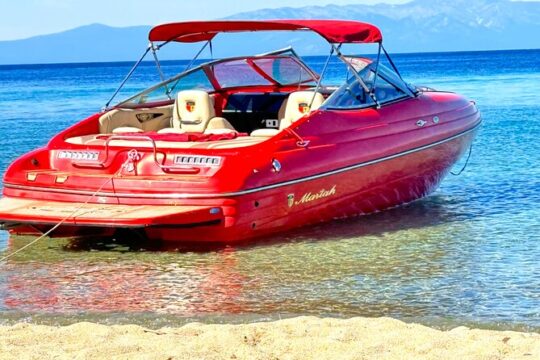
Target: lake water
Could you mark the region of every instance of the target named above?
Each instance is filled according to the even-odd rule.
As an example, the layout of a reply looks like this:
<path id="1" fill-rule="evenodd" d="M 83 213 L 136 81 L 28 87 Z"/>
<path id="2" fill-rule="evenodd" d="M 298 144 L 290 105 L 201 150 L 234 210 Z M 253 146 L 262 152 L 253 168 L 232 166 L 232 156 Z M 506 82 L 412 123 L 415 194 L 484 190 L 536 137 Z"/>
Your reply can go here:
<path id="1" fill-rule="evenodd" d="M 468 53 L 396 55 L 394 59 L 406 79 L 411 82 L 461 93 L 477 101 L 485 122 L 478 136 L 466 171 L 460 177 L 449 176 L 434 195 L 403 207 L 372 215 L 307 228 L 259 242 L 253 246 L 201 252 L 185 251 L 143 251 L 135 246 L 107 244 L 74 244 L 64 240 L 43 240 L 0 266 L 0 321 L 10 323 L 18 321 L 59 324 L 88 320 L 106 323 L 137 323 L 152 327 L 181 324 L 191 320 L 240 322 L 303 315 L 339 316 L 387 316 L 446 328 L 462 324 L 491 328 L 540 330 L 540 50 Z M 46 143 L 49 138 L 63 128 L 99 110 L 127 72 L 131 63 L 0 67 L 0 156 L 2 173 L 10 162 L 23 153 Z M 159 80 L 152 65 L 144 65 L 126 92 L 143 88 Z M 15 251 L 33 238 L 0 236 L 0 250 Z M 171 74 L 183 68 L 185 62 L 169 62 L 164 65 L 165 72 Z M 324 58 L 308 58 L 308 63 L 320 70 Z M 337 78 L 341 70 L 333 63 L 328 76 Z"/>

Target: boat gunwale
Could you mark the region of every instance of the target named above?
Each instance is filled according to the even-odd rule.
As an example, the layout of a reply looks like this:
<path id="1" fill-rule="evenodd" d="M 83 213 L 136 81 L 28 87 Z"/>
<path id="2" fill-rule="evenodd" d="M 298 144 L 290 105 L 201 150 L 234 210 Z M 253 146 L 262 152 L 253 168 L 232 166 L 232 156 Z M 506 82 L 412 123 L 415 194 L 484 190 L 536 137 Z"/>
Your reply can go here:
<path id="1" fill-rule="evenodd" d="M 142 198 L 175 199 L 206 199 L 236 197 L 296 184 L 326 177 L 357 169 L 404 156 L 431 148 L 459 138 L 468 134 L 478 129 L 482 123 L 482 119 L 480 117 L 478 121 L 473 127 L 449 137 L 424 145 L 390 155 L 375 159 L 316 174 L 295 179 L 244 190 L 220 193 L 160 193 L 143 194 L 127 193 L 101 192 L 97 193 L 90 191 L 81 191 L 65 189 L 39 187 L 13 184 L 8 182 L 4 183 L 4 188 L 19 190 L 35 191 L 79 195 L 90 195 L 104 197 L 127 198 Z"/>

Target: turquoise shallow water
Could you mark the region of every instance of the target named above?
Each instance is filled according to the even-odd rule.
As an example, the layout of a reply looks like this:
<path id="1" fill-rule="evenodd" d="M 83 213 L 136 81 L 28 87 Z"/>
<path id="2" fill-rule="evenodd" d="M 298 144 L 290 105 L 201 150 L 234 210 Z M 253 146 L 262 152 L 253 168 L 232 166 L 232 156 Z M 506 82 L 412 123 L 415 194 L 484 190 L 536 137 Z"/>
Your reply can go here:
<path id="1" fill-rule="evenodd" d="M 405 78 L 413 83 L 459 92 L 477 101 L 484 118 L 468 167 L 460 177 L 449 176 L 432 196 L 400 208 L 369 216 L 316 226 L 262 241 L 253 246 L 202 252 L 145 251 L 133 247 L 110 244 L 70 244 L 65 240 L 44 241 L 30 248 L 0 267 L 0 319 L 5 322 L 24 320 L 48 323 L 67 323 L 79 320 L 92 320 L 107 323 L 135 322 L 154 327 L 166 324 L 178 324 L 191 320 L 239 322 L 304 314 L 338 316 L 388 316 L 443 327 L 465 324 L 495 328 L 540 329 L 540 91 L 540 51 L 399 55 L 394 57 Z M 0 107 L 3 116 L 0 125 L 0 167 L 2 171 L 17 156 L 44 143 L 60 129 L 99 110 L 128 70 L 130 64 L 92 64 L 0 67 Z M 127 92 L 142 88 L 157 80 L 153 66 L 147 65 L 136 77 Z M 30 240 L 1 233 L 0 249 L 13 251 Z M 182 61 L 165 63 L 165 71 L 170 74 L 184 67 Z M 333 64 L 328 71 L 331 78 L 339 77 L 342 70 Z M 311 58 L 307 61 L 317 69 L 322 68 L 323 58 Z"/>

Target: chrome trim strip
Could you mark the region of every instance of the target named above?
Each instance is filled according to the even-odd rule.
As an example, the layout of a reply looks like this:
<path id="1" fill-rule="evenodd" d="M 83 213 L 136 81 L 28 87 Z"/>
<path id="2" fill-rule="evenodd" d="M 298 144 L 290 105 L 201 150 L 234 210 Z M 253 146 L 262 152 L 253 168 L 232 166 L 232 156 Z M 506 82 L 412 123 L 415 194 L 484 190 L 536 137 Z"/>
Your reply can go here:
<path id="1" fill-rule="evenodd" d="M 236 192 L 223 193 L 217 194 L 196 194 L 182 193 L 160 194 L 140 194 L 103 192 L 95 193 L 91 191 L 84 191 L 36 187 L 4 183 L 4 187 L 21 190 L 39 191 L 80 195 L 112 197 L 137 198 L 179 199 L 202 199 L 228 197 L 234 197 L 277 188 L 338 174 L 370 165 L 404 156 L 436 146 L 455 139 L 467 134 L 477 129 L 481 125 L 481 121 L 473 127 L 465 131 L 445 139 L 426 145 L 399 153 L 365 162 L 326 172 L 297 179 Z"/>

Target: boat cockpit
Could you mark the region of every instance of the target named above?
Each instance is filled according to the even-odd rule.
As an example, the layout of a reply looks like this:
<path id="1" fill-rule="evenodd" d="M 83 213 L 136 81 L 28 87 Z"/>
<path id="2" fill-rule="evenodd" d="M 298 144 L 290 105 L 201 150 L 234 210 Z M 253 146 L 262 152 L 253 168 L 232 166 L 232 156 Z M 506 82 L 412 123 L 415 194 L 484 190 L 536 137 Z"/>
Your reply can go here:
<path id="1" fill-rule="evenodd" d="M 99 117 L 99 133 L 64 137 L 67 143 L 86 145 L 102 145 L 112 135 L 143 135 L 151 137 L 158 141 L 168 141 L 167 147 L 213 147 L 248 146 L 268 139 L 311 111 L 320 107 L 334 89 L 320 87 L 314 91 L 320 77 L 312 70 L 289 48 L 274 53 L 257 56 L 229 58 L 210 62 L 197 66 L 137 94 L 109 109 Z"/>
<path id="2" fill-rule="evenodd" d="M 276 135 L 310 113 L 322 107 L 328 109 L 348 109 L 375 106 L 413 96 L 413 90 L 396 74 L 384 66 L 365 58 L 344 58 L 353 71 L 349 71 L 345 84 L 340 87 L 322 85 L 318 74 L 308 67 L 292 49 L 288 48 L 263 55 L 222 59 L 201 64 L 147 89 L 108 109 L 98 118 L 98 130 L 83 134 L 79 131 L 66 133 L 64 138 L 67 143 L 82 145 L 105 145 L 111 137 L 140 135 L 150 138 L 161 146 L 173 148 L 228 148 L 254 145 Z"/>

